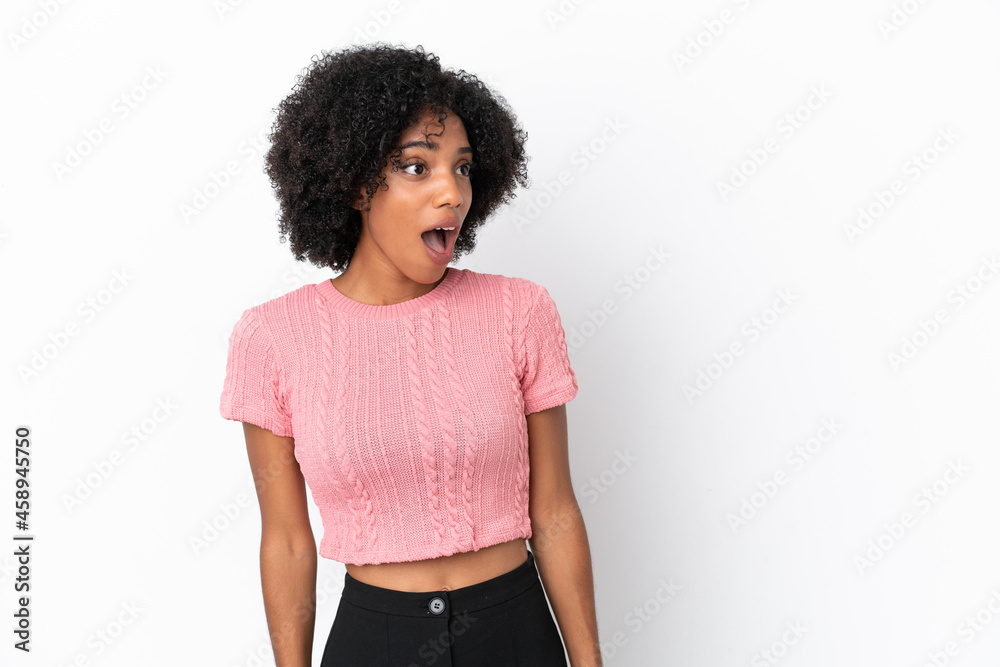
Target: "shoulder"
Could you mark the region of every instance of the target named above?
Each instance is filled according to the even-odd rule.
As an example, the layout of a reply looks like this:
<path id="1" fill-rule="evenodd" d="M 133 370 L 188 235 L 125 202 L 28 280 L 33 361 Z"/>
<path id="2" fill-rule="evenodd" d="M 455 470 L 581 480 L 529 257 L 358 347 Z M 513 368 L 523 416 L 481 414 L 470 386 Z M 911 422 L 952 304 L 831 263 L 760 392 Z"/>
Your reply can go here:
<path id="1" fill-rule="evenodd" d="M 522 277 L 491 273 L 483 273 L 463 268 L 463 282 L 472 292 L 481 294 L 486 293 L 503 294 L 512 300 L 515 310 L 522 312 L 530 308 L 539 298 L 546 289 L 537 283 Z"/>
<path id="2" fill-rule="evenodd" d="M 314 307 L 317 289 L 315 284 L 305 284 L 288 292 L 249 306 L 243 310 L 235 326 L 237 330 L 252 332 L 274 347 L 280 347 L 279 342 L 292 335 L 291 327 L 303 321 L 306 314 Z"/>
<path id="3" fill-rule="evenodd" d="M 287 292 L 273 297 L 246 308 L 244 314 L 249 313 L 258 320 L 267 325 L 275 324 L 283 320 L 287 320 L 289 316 L 295 316 L 315 302 L 317 288 L 316 284 L 306 284 Z"/>

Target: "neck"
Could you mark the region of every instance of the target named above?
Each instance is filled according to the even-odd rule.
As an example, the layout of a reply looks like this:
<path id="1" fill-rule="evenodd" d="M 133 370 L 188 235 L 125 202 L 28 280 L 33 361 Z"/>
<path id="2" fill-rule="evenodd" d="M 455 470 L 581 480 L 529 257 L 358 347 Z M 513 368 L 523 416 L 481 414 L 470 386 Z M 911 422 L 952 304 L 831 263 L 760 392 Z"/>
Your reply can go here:
<path id="1" fill-rule="evenodd" d="M 393 267 L 391 271 L 367 268 L 352 262 L 345 271 L 331 281 L 340 293 L 353 300 L 363 304 L 380 306 L 401 303 L 428 293 L 438 286 L 445 278 L 451 267 L 446 267 L 440 278 L 431 283 L 421 283 L 411 279 Z"/>

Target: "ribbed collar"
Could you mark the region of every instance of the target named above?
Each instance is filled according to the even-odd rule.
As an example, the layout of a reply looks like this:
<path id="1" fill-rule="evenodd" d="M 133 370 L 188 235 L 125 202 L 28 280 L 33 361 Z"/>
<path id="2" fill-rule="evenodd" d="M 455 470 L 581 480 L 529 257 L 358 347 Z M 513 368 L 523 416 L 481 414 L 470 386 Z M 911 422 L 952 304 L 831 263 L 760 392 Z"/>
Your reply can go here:
<path id="1" fill-rule="evenodd" d="M 460 283 L 464 276 L 464 270 L 448 266 L 443 280 L 433 289 L 424 295 L 395 304 L 385 305 L 374 305 L 361 303 L 349 298 L 337 290 L 329 278 L 316 285 L 319 292 L 325 299 L 330 306 L 351 316 L 369 319 L 385 319 L 407 315 L 435 304 L 446 297 L 456 285 Z"/>

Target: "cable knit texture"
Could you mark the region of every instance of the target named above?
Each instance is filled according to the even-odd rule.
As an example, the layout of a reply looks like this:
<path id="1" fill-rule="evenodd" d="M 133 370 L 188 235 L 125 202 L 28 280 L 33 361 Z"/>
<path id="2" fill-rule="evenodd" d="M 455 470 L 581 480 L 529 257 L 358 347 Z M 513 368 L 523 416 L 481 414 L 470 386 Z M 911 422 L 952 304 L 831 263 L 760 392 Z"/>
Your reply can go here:
<path id="1" fill-rule="evenodd" d="M 577 380 L 570 365 L 563 327 L 555 304 L 545 288 L 528 280 L 449 267 L 443 280 L 427 294 L 396 304 L 378 307 L 353 301 L 339 292 L 329 280 L 304 286 L 244 311 L 232 331 L 219 413 L 227 419 L 252 423 L 281 436 L 294 438 L 294 453 L 324 523 L 319 555 L 344 563 L 361 564 L 420 560 L 473 550 L 532 535 L 529 514 L 529 463 L 526 415 L 568 402 L 577 394 Z"/>

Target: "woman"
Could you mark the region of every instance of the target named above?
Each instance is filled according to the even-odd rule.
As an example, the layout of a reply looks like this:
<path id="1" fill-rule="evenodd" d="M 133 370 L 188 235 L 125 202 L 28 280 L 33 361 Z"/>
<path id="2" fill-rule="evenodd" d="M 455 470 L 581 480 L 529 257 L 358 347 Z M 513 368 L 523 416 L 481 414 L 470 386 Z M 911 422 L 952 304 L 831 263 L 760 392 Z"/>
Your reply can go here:
<path id="1" fill-rule="evenodd" d="M 446 266 L 474 246 L 476 229 L 526 181 L 524 134 L 504 100 L 471 74 L 442 70 L 437 57 L 422 50 L 376 45 L 351 48 L 316 59 L 278 110 L 265 165 L 282 207 L 280 226 L 295 256 L 342 272 L 334 279 L 304 286 L 245 311 L 233 330 L 220 409 L 223 417 L 242 422 L 262 517 L 261 579 L 272 646 L 278 667 L 310 666 L 315 616 L 316 548 L 307 513 L 306 485 L 320 510 L 324 531 L 318 554 L 346 564 L 344 591 L 322 656 L 322 667 L 445 665 L 464 667 L 566 665 L 563 641 L 572 667 L 600 665 L 589 545 L 569 472 L 565 404 L 578 392 L 558 312 L 546 289 L 530 281 Z"/>

